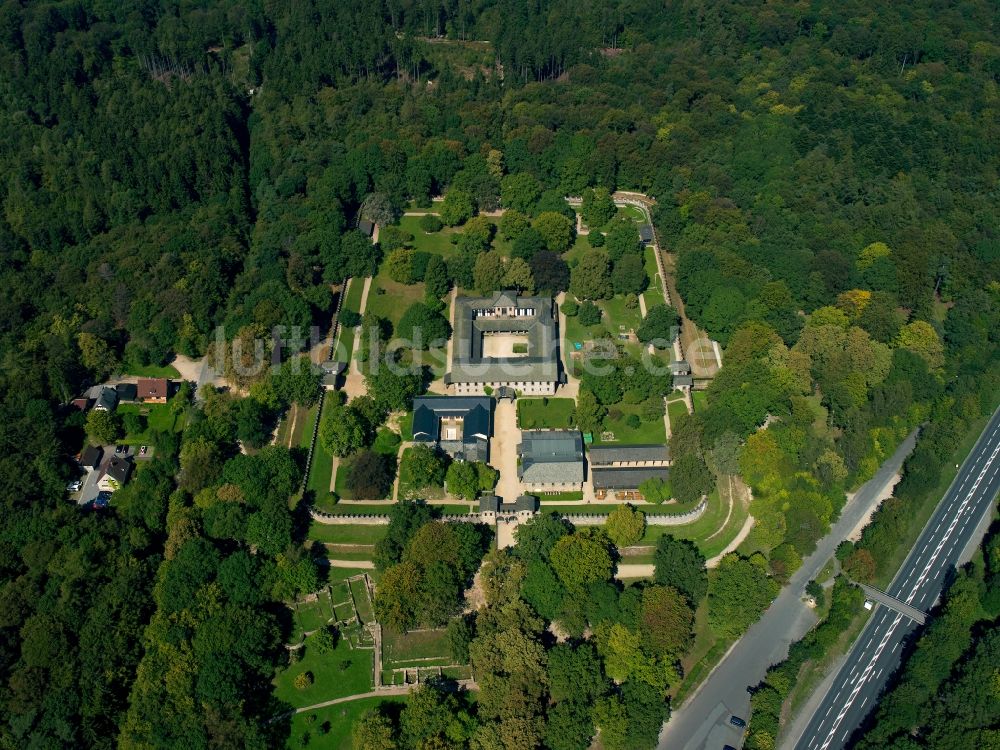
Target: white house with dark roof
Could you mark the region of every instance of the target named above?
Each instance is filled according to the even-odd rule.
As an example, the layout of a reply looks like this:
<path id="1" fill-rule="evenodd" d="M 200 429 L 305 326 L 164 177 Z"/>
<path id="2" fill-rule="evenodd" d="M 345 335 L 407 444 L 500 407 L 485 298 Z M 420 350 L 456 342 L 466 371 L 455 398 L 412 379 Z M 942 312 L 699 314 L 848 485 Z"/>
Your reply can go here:
<path id="1" fill-rule="evenodd" d="M 493 398 L 482 396 L 423 396 L 414 399 L 413 424 L 412 429 L 414 442 L 436 445 L 457 460 L 488 461 L 489 441 L 492 435 Z"/>
<path id="2" fill-rule="evenodd" d="M 582 434 L 575 430 L 534 430 L 521 432 L 521 442 L 518 446 L 518 477 L 524 489 L 530 492 L 550 493 L 582 490 L 584 478 L 584 458 Z"/>
<path id="3" fill-rule="evenodd" d="M 490 390 L 511 389 L 525 395 L 553 395 L 560 380 L 559 349 L 556 312 L 552 298 L 522 296 L 510 291 L 502 291 L 485 298 L 458 297 L 455 302 L 451 366 L 444 378 L 445 384 L 451 386 L 458 395 L 484 394 Z M 500 340 L 518 340 L 512 349 L 498 351 L 491 343 Z"/>

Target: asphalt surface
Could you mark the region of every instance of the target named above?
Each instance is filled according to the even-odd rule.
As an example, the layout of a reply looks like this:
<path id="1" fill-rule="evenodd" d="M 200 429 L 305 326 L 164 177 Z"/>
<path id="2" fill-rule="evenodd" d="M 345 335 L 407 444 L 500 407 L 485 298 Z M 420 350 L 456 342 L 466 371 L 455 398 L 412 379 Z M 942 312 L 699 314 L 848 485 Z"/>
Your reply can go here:
<path id="1" fill-rule="evenodd" d="M 1000 489 L 1000 412 L 999 408 L 994 414 L 888 589 L 890 595 L 926 612 L 933 606 L 964 549 L 972 542 Z M 918 627 L 911 619 L 877 603 L 871 618 L 855 643 L 801 736 L 786 744 L 799 750 L 838 750 L 846 746 L 852 734 L 876 705 L 881 691 L 900 663 L 903 641 Z"/>
<path id="2" fill-rule="evenodd" d="M 815 614 L 804 602 L 806 584 L 816 576 L 833 554 L 838 544 L 844 540 L 878 501 L 880 493 L 892 481 L 915 444 L 915 431 L 904 440 L 891 457 L 885 461 L 871 480 L 863 485 L 845 506 L 828 534 L 818 541 L 816 550 L 803 563 L 764 614 L 730 650 L 696 692 L 681 706 L 675 710 L 661 733 L 658 747 L 662 750 L 721 750 L 725 744 L 740 747 L 743 731 L 728 723 L 731 715 L 747 718 L 750 697 L 747 688 L 760 682 L 769 666 L 785 658 L 790 644 L 803 636 L 816 622 Z"/>

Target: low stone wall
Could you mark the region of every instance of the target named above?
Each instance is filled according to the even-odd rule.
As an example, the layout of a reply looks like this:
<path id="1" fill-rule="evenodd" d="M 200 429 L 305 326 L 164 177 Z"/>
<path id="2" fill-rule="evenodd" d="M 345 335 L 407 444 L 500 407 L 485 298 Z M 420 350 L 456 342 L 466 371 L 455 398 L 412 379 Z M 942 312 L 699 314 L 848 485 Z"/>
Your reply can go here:
<path id="1" fill-rule="evenodd" d="M 707 500 L 703 499 L 696 507 L 687 513 L 674 515 L 660 514 L 646 514 L 646 524 L 653 526 L 674 526 L 687 524 L 699 518 L 705 511 L 707 507 Z M 603 525 L 607 519 L 607 514 L 588 514 L 563 514 L 564 517 L 576 526 L 596 525 Z"/>
<path id="2" fill-rule="evenodd" d="M 311 517 L 318 523 L 333 525 L 388 525 L 390 520 L 389 515 L 334 515 L 316 510 L 310 510 Z M 687 513 L 673 515 L 665 514 L 646 514 L 646 524 L 653 526 L 673 526 L 687 524 L 699 518 L 707 509 L 707 499 L 703 499 L 696 507 Z M 579 526 L 602 525 L 606 522 L 610 507 L 607 513 L 594 513 L 595 505 L 580 506 L 590 512 L 572 513 L 563 513 L 562 517 Z M 469 513 L 457 515 L 444 515 L 441 520 L 449 522 L 480 523 L 494 524 L 496 520 L 492 514 Z M 544 512 L 546 507 L 542 506 L 539 512 Z"/>
<path id="3" fill-rule="evenodd" d="M 335 515 L 315 510 L 310 510 L 311 517 L 318 523 L 332 525 L 388 525 L 390 521 L 389 515 Z"/>

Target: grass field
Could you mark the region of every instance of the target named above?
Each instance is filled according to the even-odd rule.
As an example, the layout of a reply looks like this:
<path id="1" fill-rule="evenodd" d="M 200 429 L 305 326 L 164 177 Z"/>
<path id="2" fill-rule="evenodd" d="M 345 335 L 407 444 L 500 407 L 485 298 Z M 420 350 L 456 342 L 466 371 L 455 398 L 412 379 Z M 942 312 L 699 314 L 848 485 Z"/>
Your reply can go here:
<path id="1" fill-rule="evenodd" d="M 359 617 L 362 623 L 366 624 L 373 621 L 374 617 L 371 600 L 368 595 L 367 589 L 362 579 L 356 579 L 349 582 L 349 585 Z"/>
<path id="2" fill-rule="evenodd" d="M 661 282 L 655 256 L 655 252 L 652 247 L 647 247 L 644 252 L 644 265 L 647 275 L 650 280 L 650 285 L 644 293 L 647 309 L 656 304 L 665 304 L 665 299 L 663 295 Z"/>
<path id="3" fill-rule="evenodd" d="M 598 302 L 598 306 L 604 311 L 603 322 L 606 329 L 615 336 L 623 332 L 634 331 L 641 323 L 642 318 L 639 306 L 629 309 L 626 305 L 626 299 L 624 295 L 616 295 L 610 299 Z"/>
<path id="4" fill-rule="evenodd" d="M 147 378 L 169 378 L 176 379 L 180 378 L 180 372 L 170 364 L 162 366 L 156 365 L 149 365 L 133 367 L 128 368 L 124 375 Z"/>
<path id="5" fill-rule="evenodd" d="M 621 418 L 613 419 L 608 415 L 603 422 L 603 429 L 614 433 L 615 441 L 601 441 L 599 433 L 594 435 L 594 445 L 661 444 L 666 443 L 666 433 L 663 419 L 659 417 L 655 420 L 651 421 L 644 420 L 640 415 L 641 405 L 623 404 L 616 405 L 611 409 L 621 411 Z M 631 413 L 640 416 L 640 422 L 638 427 L 631 427 L 625 421 Z"/>
<path id="6" fill-rule="evenodd" d="M 567 398 L 523 398 L 517 400 L 517 407 L 518 425 L 520 429 L 559 429 L 568 428 L 573 425 L 573 416 L 575 409 L 575 403 L 573 399 Z"/>
<path id="7" fill-rule="evenodd" d="M 307 489 L 312 490 L 317 502 L 327 497 L 330 491 L 330 483 L 333 466 L 333 456 L 323 445 L 321 440 L 317 438 L 314 448 L 307 485 Z M 329 512 L 329 508 L 324 506 L 322 509 Z"/>
<path id="8" fill-rule="evenodd" d="M 404 312 L 413 304 L 424 300 L 425 292 L 425 286 L 422 282 L 410 285 L 397 283 L 390 278 L 382 268 L 372 282 L 367 302 L 367 310 L 391 322 L 395 328 Z"/>
<path id="9" fill-rule="evenodd" d="M 682 400 L 677 400 L 667 401 L 667 406 L 668 414 L 672 424 L 681 417 L 688 414 L 686 403 Z"/>
<path id="10" fill-rule="evenodd" d="M 178 432 L 183 429 L 184 417 L 171 413 L 171 404 L 144 404 L 127 403 L 119 405 L 116 412 L 122 416 L 129 413 L 141 415 L 146 417 L 146 428 L 140 432 L 128 434 L 121 442 L 125 444 L 134 445 L 146 444 L 151 442 L 153 432 Z"/>
<path id="11" fill-rule="evenodd" d="M 693 406 L 695 412 L 702 412 L 708 408 L 708 399 L 707 392 L 703 391 L 698 391 L 692 390 L 691 395 Z"/>
<path id="12" fill-rule="evenodd" d="M 347 702 L 304 713 L 296 714 L 292 717 L 290 734 L 286 747 L 291 750 L 303 747 L 303 736 L 308 735 L 308 747 L 317 750 L 352 750 L 352 726 L 364 713 L 383 704 L 405 704 L 405 697 L 397 697 L 370 697 Z"/>
<path id="13" fill-rule="evenodd" d="M 297 641 L 303 633 L 313 631 L 325 625 L 334 615 L 331 599 L 328 591 L 324 590 L 319 593 L 314 601 L 304 602 L 297 602 L 292 605 L 293 617 L 297 632 L 293 633 L 293 641 Z"/>
<path id="14" fill-rule="evenodd" d="M 369 569 L 351 568 L 336 568 L 330 567 L 327 573 L 327 582 L 332 585 L 344 582 L 350 578 L 361 574 L 366 573 L 376 581 L 378 577 L 378 572 Z"/>
<path id="15" fill-rule="evenodd" d="M 337 525 L 321 524 L 314 521 L 311 525 L 308 534 L 309 539 L 327 543 L 350 544 L 375 544 L 385 536 L 387 529 L 386 525 L 365 525 L 361 524 L 349 525 Z"/>
<path id="16" fill-rule="evenodd" d="M 386 627 L 383 631 L 383 644 L 382 659 L 386 668 L 394 668 L 416 666 L 445 666 L 454 662 L 451 655 L 444 629 L 423 630 L 411 631 L 405 634 L 394 633 Z"/>
<path id="17" fill-rule="evenodd" d="M 582 491 L 567 491 L 558 493 L 546 494 L 538 494 L 541 504 L 551 503 L 568 502 L 583 500 L 583 495 Z"/>
<path id="18" fill-rule="evenodd" d="M 445 227 L 438 232 L 427 234 L 420 226 L 421 216 L 403 216 L 398 224 L 403 230 L 412 234 L 414 238 L 411 243 L 413 249 L 437 254 L 446 258 L 458 253 L 458 246 L 451 243 L 451 238 L 461 233 L 461 227 Z"/>
<path id="19" fill-rule="evenodd" d="M 354 334 L 354 328 L 345 328 L 342 324 L 338 329 L 338 338 L 335 351 L 336 353 L 335 360 L 348 362 L 353 354 Z M 347 310 L 359 313 L 364 289 L 365 278 L 355 278 L 350 281 L 341 311 Z"/>
<path id="20" fill-rule="evenodd" d="M 347 638 L 340 634 L 333 652 L 323 655 L 311 646 L 314 637 L 306 638 L 302 659 L 277 673 L 273 681 L 275 687 L 274 696 L 294 707 L 310 705 L 323 701 L 370 691 L 372 687 L 373 650 L 352 649 Z M 294 686 L 295 676 L 307 671 L 312 673 L 314 681 L 309 687 L 300 690 Z"/>

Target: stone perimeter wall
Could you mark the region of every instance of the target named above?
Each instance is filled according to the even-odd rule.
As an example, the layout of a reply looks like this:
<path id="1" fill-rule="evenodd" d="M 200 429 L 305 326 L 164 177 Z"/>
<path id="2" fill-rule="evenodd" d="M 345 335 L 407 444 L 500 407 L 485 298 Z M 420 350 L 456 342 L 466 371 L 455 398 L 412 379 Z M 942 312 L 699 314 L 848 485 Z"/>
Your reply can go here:
<path id="1" fill-rule="evenodd" d="M 311 517 L 318 523 L 333 525 L 388 525 L 390 519 L 389 515 L 334 515 L 310 509 Z M 661 514 L 646 514 L 646 524 L 653 526 L 672 526 L 683 525 L 694 521 L 704 513 L 707 507 L 707 499 L 702 499 L 698 506 L 684 514 L 673 515 Z M 562 514 L 564 518 L 579 526 L 605 524 L 608 514 L 582 513 L 580 514 Z M 494 524 L 496 520 L 494 514 L 471 513 L 460 515 L 445 515 L 442 520 L 452 522 L 485 523 Z"/>

